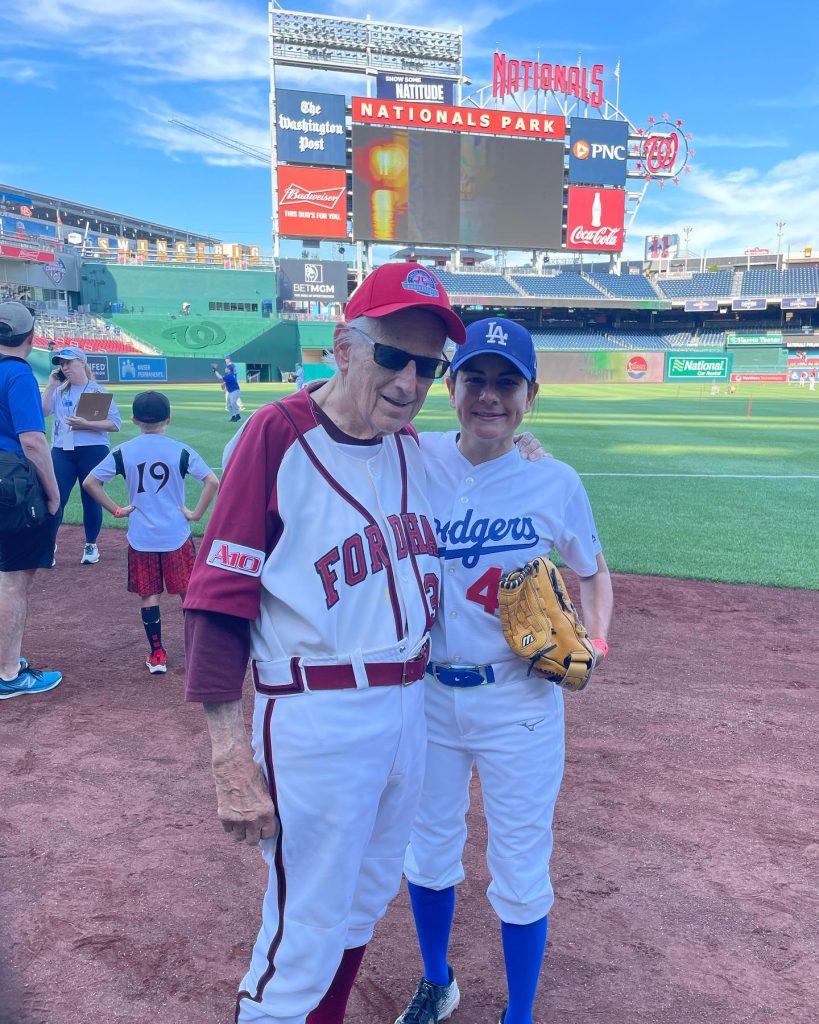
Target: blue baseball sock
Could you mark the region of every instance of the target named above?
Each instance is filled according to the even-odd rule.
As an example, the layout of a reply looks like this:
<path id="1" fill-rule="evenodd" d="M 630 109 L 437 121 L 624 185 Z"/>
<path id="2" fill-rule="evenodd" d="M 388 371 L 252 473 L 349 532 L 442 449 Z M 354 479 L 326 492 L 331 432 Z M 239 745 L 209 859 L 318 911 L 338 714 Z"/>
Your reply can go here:
<path id="1" fill-rule="evenodd" d="M 408 886 L 419 944 L 424 966 L 424 976 L 434 984 L 445 985 L 449 983 L 449 970 L 447 957 L 449 941 L 455 906 L 455 887 L 451 886 L 442 890 L 434 890 L 408 882 Z"/>
<path id="2" fill-rule="evenodd" d="M 501 921 L 502 938 L 508 989 L 508 1003 L 503 1024 L 532 1024 L 532 1015 L 538 980 L 546 948 L 548 917 L 544 917 L 527 925 L 516 925 Z"/>

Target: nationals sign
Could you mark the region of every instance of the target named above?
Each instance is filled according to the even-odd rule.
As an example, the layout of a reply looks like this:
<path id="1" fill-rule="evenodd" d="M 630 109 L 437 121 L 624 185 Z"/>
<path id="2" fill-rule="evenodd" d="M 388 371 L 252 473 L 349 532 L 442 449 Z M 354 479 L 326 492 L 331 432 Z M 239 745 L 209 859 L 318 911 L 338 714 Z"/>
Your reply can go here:
<path id="1" fill-rule="evenodd" d="M 566 248 L 572 250 L 599 251 L 622 251 L 624 241 L 625 190 L 569 186 L 566 237 Z"/>
<path id="2" fill-rule="evenodd" d="M 290 167 L 280 166 L 277 173 L 278 185 L 279 225 L 281 235 L 290 237 L 346 239 L 348 235 L 347 226 L 347 195 L 346 172 L 342 169 L 330 169 L 307 167 Z"/>
<path id="3" fill-rule="evenodd" d="M 565 118 L 558 115 L 446 105 L 433 103 L 352 97 L 352 119 L 354 123 L 437 129 L 441 130 L 534 138 L 561 139 L 565 138 Z"/>

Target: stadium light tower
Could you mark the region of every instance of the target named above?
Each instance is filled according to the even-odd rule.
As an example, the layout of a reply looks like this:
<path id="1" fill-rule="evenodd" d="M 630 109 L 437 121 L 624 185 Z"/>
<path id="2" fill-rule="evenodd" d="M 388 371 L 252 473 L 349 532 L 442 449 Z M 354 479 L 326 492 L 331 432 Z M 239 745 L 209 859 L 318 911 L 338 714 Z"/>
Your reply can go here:
<path id="1" fill-rule="evenodd" d="M 781 244 L 784 227 L 787 223 L 781 220 L 776 222 L 777 230 L 777 245 L 776 266 L 778 270 L 780 267 Z"/>
<path id="2" fill-rule="evenodd" d="M 685 248 L 686 260 L 690 255 L 689 239 L 693 229 L 692 225 L 687 225 L 683 228 L 685 243 Z"/>
<path id="3" fill-rule="evenodd" d="M 272 225 L 274 257 L 279 255 L 279 226 L 276 137 L 276 67 L 283 66 L 365 75 L 367 96 L 371 95 L 372 78 L 380 72 L 387 72 L 428 76 L 452 80 L 458 86 L 458 102 L 463 78 L 463 30 L 449 31 L 374 21 L 370 17 L 359 19 L 285 10 L 276 0 L 270 0 L 269 9 L 270 111 L 272 183 Z"/>

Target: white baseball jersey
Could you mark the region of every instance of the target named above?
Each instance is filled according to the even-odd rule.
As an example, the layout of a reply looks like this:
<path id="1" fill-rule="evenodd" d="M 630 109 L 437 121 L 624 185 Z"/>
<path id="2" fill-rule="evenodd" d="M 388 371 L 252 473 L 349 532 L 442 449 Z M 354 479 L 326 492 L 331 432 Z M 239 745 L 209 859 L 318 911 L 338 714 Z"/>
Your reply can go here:
<path id="1" fill-rule="evenodd" d="M 252 745 L 276 805 L 277 833 L 260 845 L 270 870 L 259 935 L 238 997 L 238 1022 L 303 1021 L 329 987 L 344 950 L 365 944 L 399 886 L 403 858 L 420 791 L 424 761 L 424 684 L 369 686 L 366 665 L 405 662 L 422 650 L 438 606 L 438 554 L 418 441 L 411 427 L 380 441 L 356 441 L 340 433 L 303 390 L 254 413 L 232 446 L 215 506 L 188 588 L 185 608 L 249 619 L 256 699 Z M 309 692 L 310 668 L 340 665 L 353 670 L 356 687 Z"/>
<path id="2" fill-rule="evenodd" d="M 498 584 L 502 574 L 554 549 L 579 576 L 591 576 L 597 571 L 596 556 L 601 549 L 588 497 L 576 471 L 556 458 L 525 462 L 515 450 L 486 463 L 474 465 L 456 448 L 457 433 L 421 433 L 421 448 L 427 471 L 441 561 L 441 613 L 432 634 L 432 661 L 453 664 L 488 664 L 517 661 L 505 642 L 496 616 Z"/>
<path id="3" fill-rule="evenodd" d="M 161 552 L 174 551 L 183 545 L 190 535 L 190 524 L 181 511 L 181 506 L 185 504 L 185 476 L 189 474 L 201 482 L 212 472 L 200 455 L 189 446 L 163 434 L 141 434 L 112 450 L 91 474 L 103 483 L 118 474 L 124 476 L 128 491 L 128 503 L 136 506 L 128 519 L 127 535 L 130 546 L 138 551 Z"/>
<path id="4" fill-rule="evenodd" d="M 555 898 L 549 874 L 553 813 L 562 778 L 564 757 L 563 693 L 555 684 L 527 674 L 527 664 L 509 651 L 496 615 L 500 575 L 554 549 L 581 576 L 597 572 L 596 555 L 601 550 L 586 492 L 575 470 L 558 460 L 523 461 L 516 449 L 481 465 L 473 465 L 458 451 L 455 434 L 421 434 L 422 451 L 429 476 L 442 571 L 441 608 L 433 633 L 432 662 L 455 665 L 491 665 L 496 683 L 464 688 L 446 685 L 429 673 L 424 684 L 428 739 L 422 798 L 405 858 L 404 871 L 410 882 L 439 891 L 464 880 L 462 854 L 466 833 L 464 818 L 469 802 L 469 783 L 474 766 L 479 771 L 488 836 L 487 860 L 492 878 L 487 895 L 500 920 L 524 926 L 547 915 Z"/>
<path id="5" fill-rule="evenodd" d="M 53 417 L 52 438 L 52 447 L 71 449 L 87 445 L 108 445 L 110 435 L 106 432 L 69 428 L 64 418 L 74 416 L 81 396 L 85 393 L 109 393 L 96 381 L 88 381 L 84 384 L 58 387 L 53 393 L 51 413 Z M 121 415 L 113 399 L 107 417 L 117 425 L 121 428 Z"/>

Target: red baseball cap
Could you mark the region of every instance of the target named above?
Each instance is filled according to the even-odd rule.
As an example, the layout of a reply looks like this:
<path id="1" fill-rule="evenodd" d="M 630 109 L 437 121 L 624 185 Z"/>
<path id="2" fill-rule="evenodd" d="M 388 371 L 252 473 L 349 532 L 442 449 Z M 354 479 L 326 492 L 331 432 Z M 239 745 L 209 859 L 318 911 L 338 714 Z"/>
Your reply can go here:
<path id="1" fill-rule="evenodd" d="M 345 318 L 348 322 L 360 316 L 380 318 L 403 309 L 414 308 L 424 309 L 438 315 L 445 324 L 448 337 L 457 344 L 463 344 L 466 339 L 466 329 L 460 317 L 452 310 L 448 295 L 438 278 L 429 270 L 414 262 L 406 262 L 398 264 L 385 264 L 370 273 L 348 299 L 345 311 Z"/>

